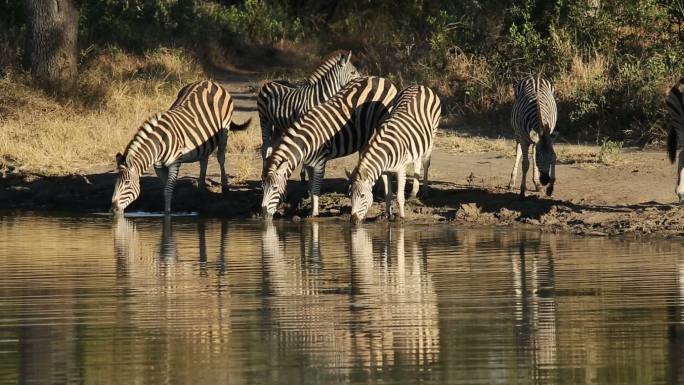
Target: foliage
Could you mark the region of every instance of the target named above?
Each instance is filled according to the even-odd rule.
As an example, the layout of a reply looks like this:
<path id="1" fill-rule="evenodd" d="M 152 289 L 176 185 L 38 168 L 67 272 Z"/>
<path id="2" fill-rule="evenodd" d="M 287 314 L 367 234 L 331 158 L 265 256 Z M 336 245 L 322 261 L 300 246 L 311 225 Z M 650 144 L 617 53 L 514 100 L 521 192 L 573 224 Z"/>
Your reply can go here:
<path id="1" fill-rule="evenodd" d="M 554 81 L 560 110 L 559 129 L 563 136 L 599 143 L 602 138 L 645 142 L 662 135 L 663 98 L 666 91 L 684 72 L 684 3 L 680 0 L 522 0 L 514 2 L 499 0 L 425 1 L 359 0 L 80 0 L 80 39 L 85 51 L 113 46 L 140 54 L 159 47 L 185 47 L 200 58 L 209 45 L 215 45 L 243 56 L 258 47 L 282 48 L 286 41 L 290 47 L 300 44 L 305 57 L 313 58 L 341 48 L 353 49 L 356 64 L 367 73 L 387 76 L 401 86 L 420 82 L 434 88 L 443 100 L 444 111 L 462 121 L 495 123 L 507 133 L 508 110 L 512 101 L 512 85 L 523 76 L 540 73 Z M 24 28 L 22 5 L 15 1 L 0 0 L 0 73 L 7 73 L 19 61 Z M 93 56 L 85 54 L 83 63 Z"/>

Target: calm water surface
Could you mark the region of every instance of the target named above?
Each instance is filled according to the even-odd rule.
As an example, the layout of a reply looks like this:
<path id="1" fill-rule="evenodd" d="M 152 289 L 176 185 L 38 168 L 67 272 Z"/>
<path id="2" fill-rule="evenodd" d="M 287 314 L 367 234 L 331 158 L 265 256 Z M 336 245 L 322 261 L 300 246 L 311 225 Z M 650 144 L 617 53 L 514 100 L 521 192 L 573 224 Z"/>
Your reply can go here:
<path id="1" fill-rule="evenodd" d="M 172 384 L 427 383 L 462 384 L 684 384 L 684 248 L 681 243 L 649 240 L 635 241 L 586 238 L 493 228 L 472 230 L 449 226 L 367 224 L 357 229 L 340 222 L 299 224 L 219 221 L 196 218 L 131 218 L 113 222 L 109 217 L 55 217 L 0 214 L 0 383 Z"/>

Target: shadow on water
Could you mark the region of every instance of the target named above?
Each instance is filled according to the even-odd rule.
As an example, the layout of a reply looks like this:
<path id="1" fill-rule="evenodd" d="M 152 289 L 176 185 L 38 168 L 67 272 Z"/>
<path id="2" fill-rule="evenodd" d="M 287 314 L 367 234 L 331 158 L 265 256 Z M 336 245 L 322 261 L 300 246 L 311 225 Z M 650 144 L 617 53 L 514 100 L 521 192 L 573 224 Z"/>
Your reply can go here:
<path id="1" fill-rule="evenodd" d="M 498 229 L 462 230 L 452 226 L 369 224 L 359 227 L 322 222 L 284 223 L 236 222 L 184 217 L 118 219 L 112 222 L 103 217 L 0 217 L 0 267 L 0 379 L 10 383 L 138 382 L 143 383 L 294 383 L 369 382 L 470 384 L 475 383 L 559 383 L 571 378 L 579 384 L 646 384 L 681 383 L 684 379 L 684 258 L 684 246 L 677 242 L 615 240 Z"/>

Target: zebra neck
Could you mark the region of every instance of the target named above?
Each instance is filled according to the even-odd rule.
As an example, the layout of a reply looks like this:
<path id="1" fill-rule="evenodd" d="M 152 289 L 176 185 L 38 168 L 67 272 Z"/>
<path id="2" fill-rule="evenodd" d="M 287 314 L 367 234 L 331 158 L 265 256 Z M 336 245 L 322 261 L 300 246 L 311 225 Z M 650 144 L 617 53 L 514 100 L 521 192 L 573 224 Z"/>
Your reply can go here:
<path id="1" fill-rule="evenodd" d="M 153 164 L 159 162 L 158 155 L 158 150 L 155 146 L 145 148 L 146 151 L 129 151 L 126 155 L 126 165 L 131 169 L 135 169 L 140 176 L 147 171 Z"/>
<path id="2" fill-rule="evenodd" d="M 317 103 L 322 103 L 334 94 L 341 88 L 338 84 L 339 83 L 338 79 L 340 75 L 339 70 L 331 70 L 325 74 L 322 78 L 312 85 L 310 92 L 312 92 L 312 96 L 317 97 Z"/>
<path id="3" fill-rule="evenodd" d="M 367 183 L 373 185 L 379 178 L 385 168 L 384 165 L 374 163 L 369 165 L 368 162 L 362 162 L 359 166 L 358 172 L 358 176 L 359 180 L 363 183 Z"/>

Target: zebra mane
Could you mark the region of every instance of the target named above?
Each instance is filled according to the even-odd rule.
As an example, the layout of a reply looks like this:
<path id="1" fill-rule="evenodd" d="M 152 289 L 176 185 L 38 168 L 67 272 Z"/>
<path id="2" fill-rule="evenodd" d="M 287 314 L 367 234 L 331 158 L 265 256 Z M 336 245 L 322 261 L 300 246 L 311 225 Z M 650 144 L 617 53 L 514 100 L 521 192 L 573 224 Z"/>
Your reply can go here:
<path id="1" fill-rule="evenodd" d="M 550 127 L 548 123 L 544 121 L 541 109 L 540 97 L 541 79 L 542 81 L 541 74 L 541 70 L 537 76 L 535 84 L 535 96 L 536 110 L 540 127 L 544 131 L 540 134 L 550 134 Z"/>
<path id="2" fill-rule="evenodd" d="M 349 52 L 348 51 L 342 50 L 338 50 L 328 55 L 306 80 L 306 83 L 310 84 L 314 84 L 321 80 L 341 59 L 345 55 Z"/>

